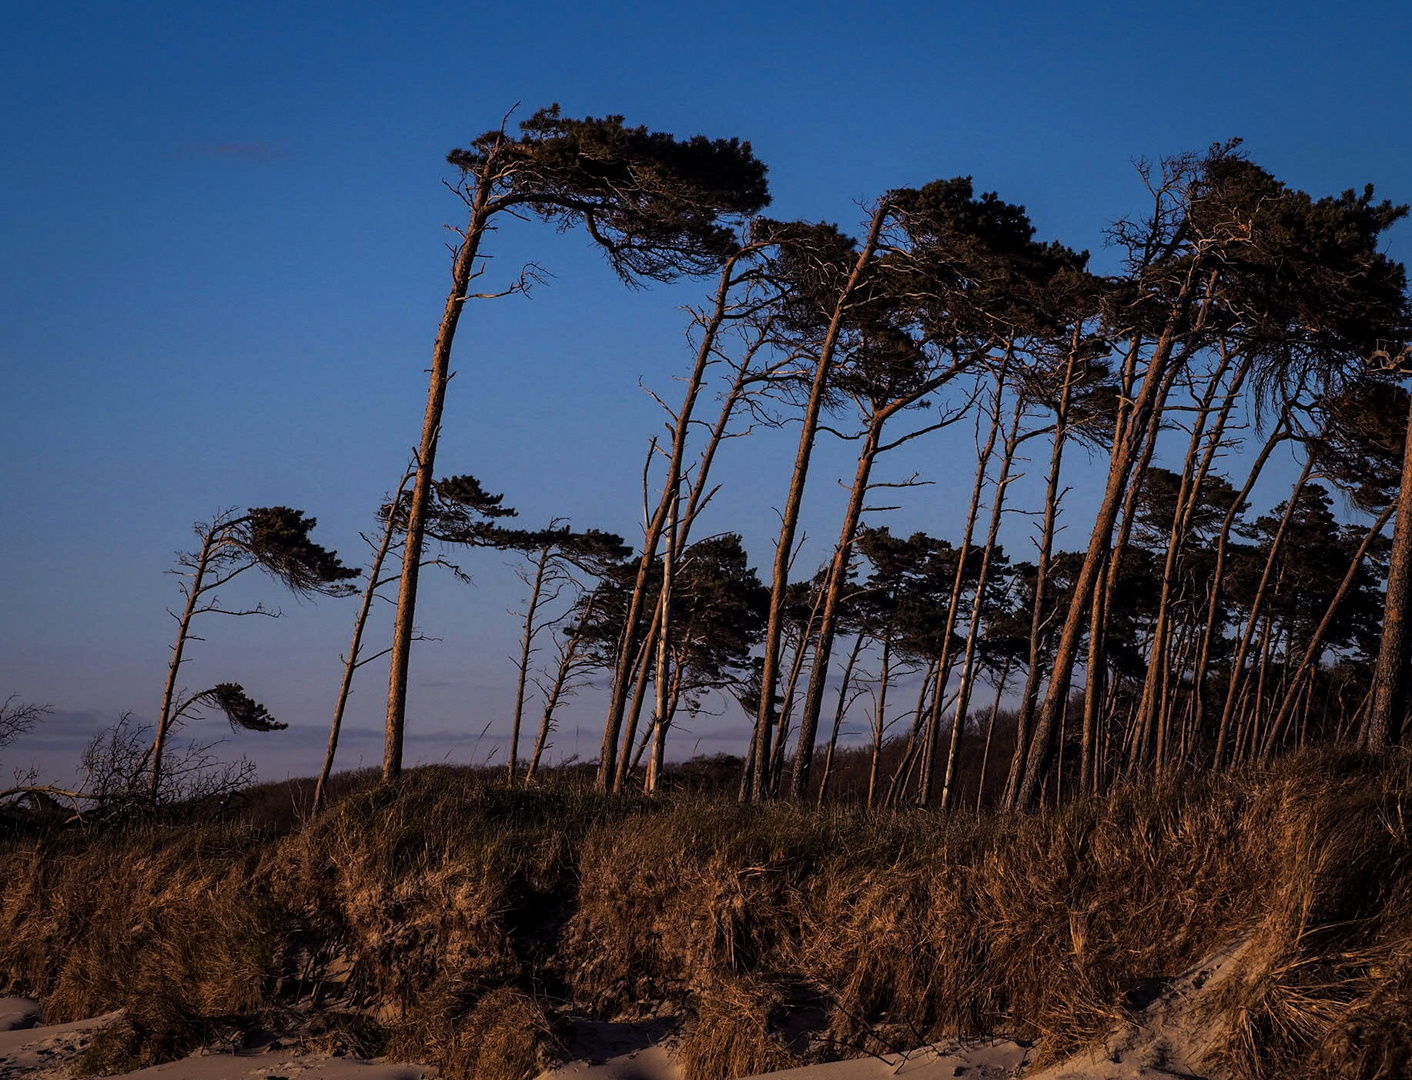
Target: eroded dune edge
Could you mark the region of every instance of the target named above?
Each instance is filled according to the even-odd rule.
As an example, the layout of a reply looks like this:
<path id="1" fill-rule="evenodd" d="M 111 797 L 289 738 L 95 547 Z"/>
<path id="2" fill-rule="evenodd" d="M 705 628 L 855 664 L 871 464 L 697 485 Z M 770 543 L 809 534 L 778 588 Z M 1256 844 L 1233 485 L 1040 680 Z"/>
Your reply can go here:
<path id="1" fill-rule="evenodd" d="M 712 1080 L 794 1070 L 799 1080 L 970 1077 L 1367 1077 L 1404 1075 L 1412 1048 L 1412 770 L 1406 758 L 1303 753 L 1268 773 L 1164 782 L 1036 817 L 947 819 L 928 812 L 818 812 L 780 804 L 749 808 L 705 797 L 611 800 L 568 788 L 516 790 L 452 769 L 416 770 L 396 785 L 354 791 L 313 823 L 281 822 L 253 807 L 237 820 L 66 827 L 11 820 L 0 848 L 0 972 L 7 993 L 0 1020 L 0 1078 L 117 1075 L 193 1077 L 470 1077 L 521 1080 L 548 1072 L 578 1080 Z"/>

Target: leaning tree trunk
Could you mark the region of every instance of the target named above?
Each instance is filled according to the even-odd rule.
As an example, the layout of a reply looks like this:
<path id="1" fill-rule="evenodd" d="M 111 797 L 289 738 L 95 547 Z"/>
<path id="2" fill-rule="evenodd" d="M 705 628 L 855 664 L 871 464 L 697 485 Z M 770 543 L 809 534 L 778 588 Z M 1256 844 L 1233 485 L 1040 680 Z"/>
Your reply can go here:
<path id="1" fill-rule="evenodd" d="M 391 502 L 391 507 L 381 540 L 375 552 L 357 617 L 332 720 L 325 758 L 317 783 L 313 800 L 312 814 L 317 815 L 322 810 L 339 740 L 342 721 L 356 671 L 366 662 L 360 658 L 362 639 L 378 587 L 386 583 L 380 577 L 383 565 L 392 545 L 395 536 L 397 516 L 395 510 L 412 475 L 409 471 L 403 477 Z"/>
<path id="2" fill-rule="evenodd" d="M 891 646 L 890 635 L 885 635 L 883 641 L 882 659 L 879 690 L 876 702 L 874 722 L 874 739 L 870 764 L 866 806 L 871 810 L 875 805 L 883 744 L 887 726 L 886 717 L 886 703 L 891 671 Z"/>
<path id="3" fill-rule="evenodd" d="M 646 636 L 641 642 L 633 669 L 634 675 L 632 704 L 627 716 L 626 727 L 622 735 L 621 753 L 616 760 L 612 791 L 619 793 L 625 790 L 627 778 L 634 764 L 631 755 L 645 697 L 646 685 L 653 667 L 652 659 L 660 627 L 661 609 L 660 604 L 654 610 L 653 618 Z"/>
<path id="4" fill-rule="evenodd" d="M 1240 690 L 1244 680 L 1244 666 L 1260 617 L 1274 569 L 1281 555 L 1284 539 L 1297 508 L 1300 496 L 1313 470 L 1314 458 L 1311 452 L 1303 469 L 1295 484 L 1283 516 L 1272 539 L 1269 553 L 1254 595 L 1249 616 L 1232 665 L 1226 700 L 1220 719 L 1215 763 L 1218 768 L 1223 764 L 1223 756 L 1230 724 L 1234 718 Z M 1261 703 L 1257 698 L 1256 705 L 1257 711 Z"/>
<path id="5" fill-rule="evenodd" d="M 489 188 L 485 185 L 477 185 L 469 224 L 456 255 L 452 284 L 434 347 L 426 409 L 406 527 L 406 538 L 391 654 L 383 771 L 384 781 L 400 776 L 402 765 L 409 664 L 413 636 L 416 599 L 437 450 L 447 387 L 451 377 L 450 360 L 457 326 L 467 299 L 467 292 L 489 217 Z"/>
<path id="6" fill-rule="evenodd" d="M 789 794 L 795 801 L 804 799 L 807 793 L 819 718 L 835 632 L 838 610 L 852 557 L 853 545 L 861 517 L 870 474 L 878 449 L 885 413 L 877 413 L 870 422 L 858 460 L 857 473 L 846 511 L 840 538 L 830 570 L 815 645 L 813 664 L 803 703 L 797 747 Z"/>
<path id="7" fill-rule="evenodd" d="M 521 654 L 517 663 L 517 684 L 510 742 L 507 781 L 512 784 L 515 780 L 528 672 L 533 652 L 533 643 L 538 629 L 534 622 L 540 603 L 546 573 L 553 549 L 553 540 L 542 545 L 535 567 L 535 572 L 526 613 L 521 644 Z"/>
<path id="8" fill-rule="evenodd" d="M 1347 571 L 1310 640 L 1295 672 L 1289 683 L 1279 709 L 1267 733 L 1262 752 L 1262 760 L 1267 764 L 1272 760 L 1279 741 L 1283 736 L 1284 729 L 1295 707 L 1305 679 L 1311 676 L 1316 667 L 1318 658 L 1324 647 L 1324 639 L 1341 605 L 1351 588 L 1374 540 L 1380 534 L 1396 509 L 1396 502 L 1386 507 L 1365 534 L 1351 561 Z"/>
<path id="9" fill-rule="evenodd" d="M 951 733 L 940 800 L 940 810 L 950 810 L 961 741 L 967 716 L 975 665 L 975 656 L 983 614 L 985 591 L 1002 518 L 1006 491 L 1010 482 L 1010 472 L 1020 443 L 1019 428 L 1024 412 L 1024 405 L 1022 399 L 1016 401 L 1012 427 L 1006 439 L 986 540 L 974 593 Z"/>
<path id="10" fill-rule="evenodd" d="M 1010 354 L 1008 350 L 997 376 L 996 392 L 987 440 L 977 457 L 977 472 L 957 560 L 938 662 L 937 687 L 923 737 L 918 799 L 919 805 L 929 805 L 932 795 L 943 698 L 949 671 L 953 636 L 960 608 L 965 572 L 989 463 L 1001 427 L 1002 403 Z"/>
<path id="11" fill-rule="evenodd" d="M 860 632 L 856 636 L 842 675 L 838 700 L 818 791 L 816 803 L 817 807 L 823 807 L 833 767 L 837 744 L 841 728 L 847 709 L 848 701 L 847 697 L 856 665 L 866 641 L 866 635 Z"/>
<path id="12" fill-rule="evenodd" d="M 1086 555 L 1073 589 L 1068 612 L 1052 665 L 1053 671 L 1043 707 L 1036 724 L 1017 801 L 1026 809 L 1036 805 L 1061 717 L 1068 704 L 1069 691 L 1081 639 L 1095 585 L 1108 554 L 1109 543 L 1142 436 L 1158 402 L 1178 340 L 1195 296 L 1196 276 L 1202 261 L 1194 259 L 1162 334 L 1157 343 L 1132 410 L 1132 417 L 1122 451 L 1114 456 Z"/>
<path id="13" fill-rule="evenodd" d="M 599 789 L 617 788 L 624 770 L 618 766 L 616 754 L 637 654 L 636 630 L 646 599 L 646 585 L 670 507 L 679 501 L 679 490 L 693 411 L 703 385 L 706 372 L 712 362 L 719 332 L 730 318 L 730 296 L 735 270 L 741 259 L 757 248 L 747 248 L 737 253 L 727 262 L 722 271 L 711 316 L 705 325 L 683 401 L 673 427 L 673 441 L 661 500 L 648 521 L 636 578 L 630 597 L 614 671 L 596 783 Z"/>
<path id="14" fill-rule="evenodd" d="M 1194 716 L 1193 726 L 1198 742 L 1205 725 L 1205 681 L 1218 628 L 1220 597 L 1230 534 L 1235 521 L 1275 448 L 1291 436 L 1288 425 L 1289 412 L 1285 410 L 1257 456 L 1245 483 L 1226 514 L 1217 538 L 1216 557 L 1207 600 L 1207 610 L 1201 645 L 1193 675 Z"/>
<path id="15" fill-rule="evenodd" d="M 654 683 L 656 702 L 656 714 L 654 752 L 650 760 L 646 784 L 648 793 L 655 792 L 662 763 L 661 758 L 668 718 L 668 707 L 671 690 L 670 660 L 673 627 L 671 619 L 677 554 L 678 510 L 679 496 L 671 499 L 666 531 L 666 546 L 662 566 L 662 582 L 659 600 L 659 628 Z"/>
<path id="16" fill-rule="evenodd" d="M 1176 582 L 1179 556 L 1185 545 L 1194 509 L 1199 499 L 1205 475 L 1199 471 L 1198 460 L 1207 424 L 1211 418 L 1213 401 L 1232 360 L 1227 353 L 1210 380 L 1206 391 L 1198 405 L 1197 417 L 1192 427 L 1169 532 L 1148 665 L 1141 696 L 1137 722 L 1145 734 L 1144 741 L 1153 748 L 1155 767 L 1162 771 L 1165 748 L 1165 728 L 1161 721 L 1163 679 L 1170 666 L 1167 661 L 1171 601 Z M 1223 412 L 1227 416 L 1249 367 L 1248 363 L 1238 370 L 1223 404 Z M 1218 425 L 1216 439 L 1221 435 Z"/>
<path id="17" fill-rule="evenodd" d="M 1404 447 L 1404 457 L 1386 589 L 1382 638 L 1373 680 L 1372 702 L 1366 725 L 1366 744 L 1375 748 L 1397 744 L 1401 741 L 1407 708 L 1407 668 L 1409 660 L 1409 637 L 1407 625 L 1409 596 L 1412 592 L 1412 417 L 1410 417 Z"/>
<path id="18" fill-rule="evenodd" d="M 754 739 L 754 774 L 751 779 L 750 797 L 758 802 L 769 789 L 770 739 L 775 687 L 779 679 L 780 650 L 789 567 L 794 551 L 795 536 L 813 448 L 829 375 L 849 303 L 875 253 L 884 223 L 891 210 L 885 200 L 874 210 L 867 238 L 851 273 L 835 305 L 817 360 L 808 401 L 806 405 L 790 487 L 783 512 L 772 577 L 770 605 L 763 651 L 760 700 L 757 711 Z"/>
<path id="19" fill-rule="evenodd" d="M 1016 718 L 1016 740 L 1005 788 L 1007 794 L 1016 786 L 1028 746 L 1030 728 L 1041 679 L 1042 642 L 1047 621 L 1046 606 L 1049 571 L 1057 522 L 1063 454 L 1068 434 L 1068 422 L 1074 370 L 1079 341 L 1079 330 L 1076 326 L 1066 366 L 1056 413 L 1036 576 L 1029 635 L 1026 680 L 1021 695 Z"/>
<path id="20" fill-rule="evenodd" d="M 218 531 L 212 528 L 203 539 L 202 547 L 198 557 L 187 599 L 187 603 L 179 620 L 177 637 L 174 643 L 151 755 L 151 773 L 149 785 L 149 800 L 155 806 L 160 794 L 163 760 L 166 741 L 173 720 L 172 708 L 185 645 L 189 639 L 190 625 L 203 591 L 202 584 L 213 552 L 218 543 Z"/>
<path id="21" fill-rule="evenodd" d="M 594 606 L 594 597 L 590 593 L 586 608 L 563 648 L 554 681 L 546 697 L 539 730 L 533 751 L 524 776 L 525 785 L 532 783 L 537 773 L 552 728 L 554 715 L 566 691 L 582 639 L 583 626 L 590 620 Z"/>

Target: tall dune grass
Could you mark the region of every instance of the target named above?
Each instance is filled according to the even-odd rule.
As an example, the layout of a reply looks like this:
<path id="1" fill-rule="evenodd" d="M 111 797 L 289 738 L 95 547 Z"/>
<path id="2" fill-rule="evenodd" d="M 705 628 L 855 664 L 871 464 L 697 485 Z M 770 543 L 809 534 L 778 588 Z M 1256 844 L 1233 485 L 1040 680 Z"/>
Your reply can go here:
<path id="1" fill-rule="evenodd" d="M 604 798 L 567 782 L 526 791 L 460 769 L 417 769 L 394 785 L 356 784 L 321 818 L 300 827 L 269 792 L 255 794 L 241 819 L 18 833 L 0 843 L 0 979 L 7 991 L 41 995 L 51 1021 L 128 1010 L 87 1064 L 99 1072 L 162 1059 L 257 1028 L 311 1032 L 310 1016 L 339 1016 L 353 1047 L 433 1060 L 453 1076 L 529 1077 L 556 1055 L 556 1017 L 570 1010 L 610 1017 L 673 1010 L 685 1020 L 681 1056 L 688 1080 L 716 1080 L 830 1055 L 904 1048 L 939 1036 L 1001 1034 L 1040 1039 L 1041 1058 L 1058 1059 L 1131 1017 L 1142 988 L 1185 971 L 1219 948 L 1248 941 L 1206 1020 L 1216 1037 L 1210 1067 L 1244 1080 L 1295 1075 L 1362 1078 L 1401 1075 L 1412 1051 L 1412 773 L 1405 755 L 1298 754 L 1268 772 L 1135 786 L 1046 815 L 1009 817 L 754 806 L 694 793 L 653 800 Z"/>

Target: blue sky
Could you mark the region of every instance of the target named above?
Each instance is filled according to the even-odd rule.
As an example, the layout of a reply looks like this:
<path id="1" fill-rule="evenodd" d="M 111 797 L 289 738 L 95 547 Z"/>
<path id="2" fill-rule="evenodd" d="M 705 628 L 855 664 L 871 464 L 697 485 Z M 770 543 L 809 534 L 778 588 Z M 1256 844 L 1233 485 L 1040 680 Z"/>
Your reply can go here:
<path id="1" fill-rule="evenodd" d="M 0 356 L 5 420 L 0 433 L 0 691 L 56 707 L 45 737 L 10 749 L 0 766 L 71 759 L 86 733 L 128 709 L 150 717 L 159 700 L 176 592 L 165 571 L 197 520 L 224 506 L 295 504 L 318 516 L 322 541 L 361 561 L 358 536 L 418 435 L 430 349 L 448 278 L 444 225 L 458 217 L 443 158 L 520 104 L 525 113 L 556 100 L 572 115 L 615 113 L 662 130 L 748 138 L 771 169 L 774 215 L 858 223 L 860 205 L 888 188 L 962 174 L 1028 208 L 1042 236 L 1093 249 L 1102 269 L 1104 225 L 1143 206 L 1132 163 L 1242 135 L 1254 160 L 1315 195 L 1372 182 L 1392 200 L 1412 202 L 1412 83 L 1405 76 L 1412 11 L 1406 4 L 893 4 L 878 12 L 839 3 L 458 5 L 57 3 L 0 12 Z M 666 394 L 685 361 L 682 306 L 698 299 L 698 285 L 626 292 L 579 237 L 519 224 L 493 238 L 494 270 L 508 277 L 531 258 L 554 274 L 533 297 L 477 306 L 461 330 L 441 461 L 447 471 L 474 471 L 532 524 L 556 515 L 634 535 L 641 454 L 661 419 L 638 380 Z M 434 637 L 413 659 L 412 757 L 459 760 L 491 752 L 505 713 L 520 586 L 503 555 L 471 557 L 476 589 L 441 580 L 427 589 L 421 624 Z M 352 615 L 351 604 L 283 602 L 283 620 L 210 622 L 187 675 L 192 686 L 234 678 L 294 727 L 285 735 L 240 740 L 269 777 L 314 768 Z M 768 532 L 787 480 L 777 441 L 734 449 L 713 528 L 741 528 L 757 566 L 769 564 Z M 355 703 L 348 765 L 375 761 L 384 672 L 368 669 Z M 937 486 L 919 493 L 893 524 L 955 532 L 946 496 L 970 481 L 936 465 Z M 836 517 L 827 480 L 848 470 L 847 455 L 825 451 L 807 524 L 823 545 Z M 599 711 L 585 703 L 558 742 L 591 753 Z M 739 718 L 702 722 L 703 750 Z M 1412 255 L 1406 224 L 1391 239 L 1394 256 Z M 249 594 L 282 602 L 267 584 Z"/>

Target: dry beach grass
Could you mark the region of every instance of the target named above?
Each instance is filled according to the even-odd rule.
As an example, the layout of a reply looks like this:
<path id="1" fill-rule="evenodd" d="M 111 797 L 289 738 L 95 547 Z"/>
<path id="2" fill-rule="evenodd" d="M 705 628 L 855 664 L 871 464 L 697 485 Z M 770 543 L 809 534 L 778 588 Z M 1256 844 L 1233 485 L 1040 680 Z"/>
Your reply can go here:
<path id="1" fill-rule="evenodd" d="M 1246 944 L 1202 1006 L 1209 1073 L 1249 1080 L 1295 1075 L 1366 1079 L 1407 1074 L 1412 1036 L 1412 768 L 1405 756 L 1302 753 L 1268 772 L 1136 786 L 1050 814 L 1015 818 L 746 806 L 701 794 L 647 800 L 602 798 L 566 783 L 524 792 L 463 770 L 418 769 L 393 786 L 364 785 L 307 826 L 268 820 L 256 798 L 243 820 L 54 829 L 15 824 L 0 850 L 0 972 L 6 992 L 40 996 L 50 1023 L 125 1010 L 83 1058 L 89 1073 L 116 1073 L 211 1044 L 272 1037 L 362 1055 L 387 1052 L 440 1064 L 444 1075 L 520 1080 L 556 1062 L 568 1012 L 608 1018 L 671 1014 L 682 1022 L 677 1058 L 687 1080 L 720 1080 L 832 1057 L 902 1050 L 944 1037 L 1002 1034 L 1036 1041 L 1035 1066 L 1062 1059 L 1127 1023 L 1172 979 L 1220 950 Z"/>

